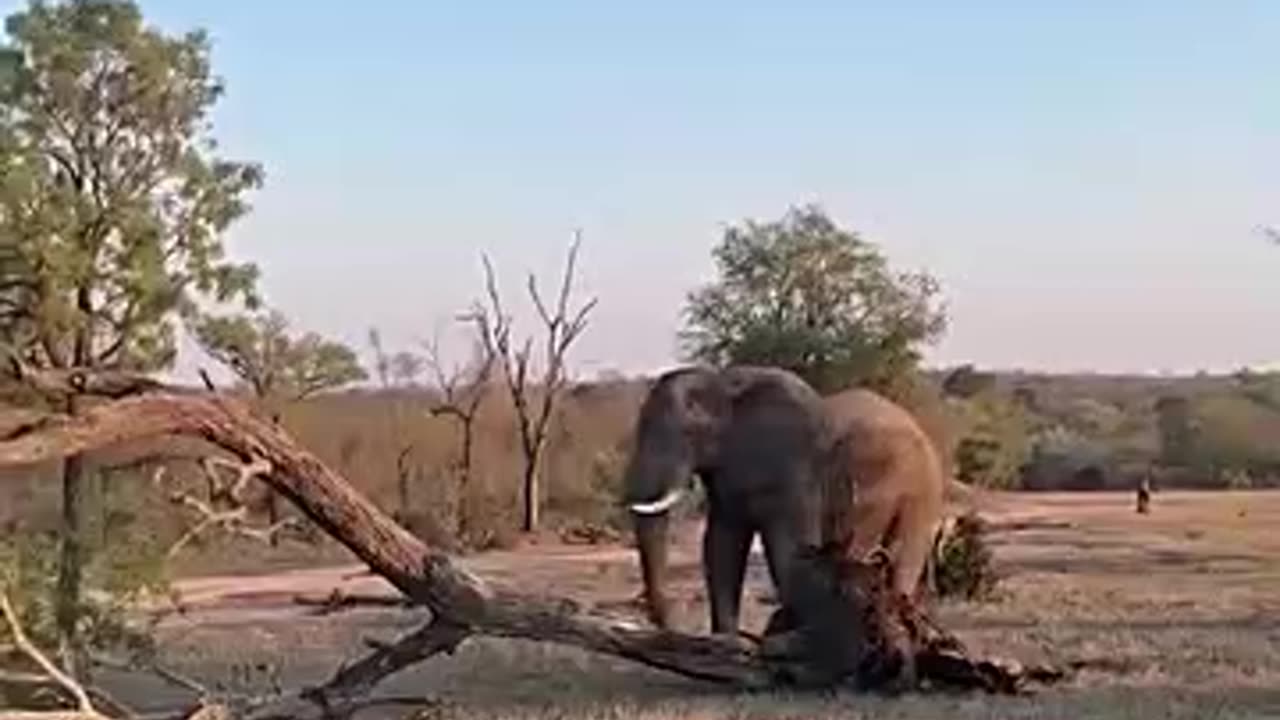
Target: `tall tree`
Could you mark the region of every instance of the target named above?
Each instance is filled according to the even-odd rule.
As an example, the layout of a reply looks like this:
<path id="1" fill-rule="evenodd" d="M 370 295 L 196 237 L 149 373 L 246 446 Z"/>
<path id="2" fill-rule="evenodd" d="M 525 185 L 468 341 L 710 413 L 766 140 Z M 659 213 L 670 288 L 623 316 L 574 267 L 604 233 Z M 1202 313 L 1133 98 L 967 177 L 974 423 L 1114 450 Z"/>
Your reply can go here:
<path id="1" fill-rule="evenodd" d="M 384 349 L 380 331 L 376 328 L 371 328 L 368 334 L 369 342 L 374 354 L 376 372 L 385 395 L 389 433 L 396 455 L 395 467 L 397 494 L 399 506 L 397 518 L 408 522 L 410 511 L 410 489 L 413 457 L 415 450 L 415 444 L 410 431 L 408 419 L 412 402 L 405 397 L 405 391 L 414 383 L 423 370 L 425 362 L 423 358 L 408 351 L 400 351 L 390 354 Z"/>
<path id="2" fill-rule="evenodd" d="M 53 4 L 34 0 L 7 18 L 3 81 L 0 85 L 0 234 L 7 273 L 0 303 L 0 335 L 35 365 L 47 367 L 122 367 L 146 371 L 167 367 L 175 357 L 176 320 L 193 310 L 200 298 L 253 303 L 257 268 L 224 259 L 222 231 L 249 209 L 243 196 L 263 181 L 260 166 L 218 158 L 207 115 L 224 90 L 221 81 L 211 75 L 208 38 L 199 30 L 172 37 L 146 25 L 136 4 L 125 0 L 70 0 Z M 82 463 L 73 457 L 63 467 L 64 527 L 58 610 L 64 656 L 74 661 L 80 601 Z"/>
<path id="3" fill-rule="evenodd" d="M 938 338 L 945 329 L 945 315 L 935 302 L 939 286 L 929 274 L 893 272 L 879 249 L 853 232 L 838 227 L 820 207 L 810 205 L 790 209 L 781 220 L 764 223 L 752 221 L 728 228 L 713 253 L 719 280 L 689 294 L 686 310 L 686 326 L 680 335 L 688 358 L 716 365 L 743 363 L 778 365 L 794 371 L 824 392 L 855 383 L 889 390 L 918 364 L 921 346 Z"/>

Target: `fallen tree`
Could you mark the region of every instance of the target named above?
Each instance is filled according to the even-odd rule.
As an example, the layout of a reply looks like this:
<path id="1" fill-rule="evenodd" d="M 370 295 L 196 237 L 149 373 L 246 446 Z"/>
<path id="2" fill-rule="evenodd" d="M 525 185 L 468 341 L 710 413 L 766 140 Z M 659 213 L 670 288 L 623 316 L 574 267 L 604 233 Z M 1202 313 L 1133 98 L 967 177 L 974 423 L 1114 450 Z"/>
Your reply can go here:
<path id="1" fill-rule="evenodd" d="M 917 605 L 887 593 L 883 566 L 874 561 L 855 564 L 818 549 L 808 567 L 817 610 L 784 637 L 768 637 L 759 645 L 660 631 L 628 617 L 594 611 L 568 599 L 531 595 L 492 585 L 406 531 L 317 458 L 295 443 L 279 426 L 255 415 L 238 399 L 216 393 L 163 386 L 144 378 L 64 372 L 58 374 L 22 372 L 22 379 L 45 394 L 94 394 L 106 399 L 74 416 L 25 412 L 21 418 L 0 419 L 0 465 L 10 466 L 37 463 L 135 440 L 177 435 L 199 438 L 236 457 L 245 468 L 299 508 L 302 513 L 403 593 L 409 603 L 429 608 L 433 619 L 420 629 L 340 670 L 326 684 L 296 693 L 330 715 L 345 715 L 386 676 L 443 652 L 451 652 L 471 634 L 561 643 L 624 658 L 687 676 L 741 688 L 762 689 L 788 683 L 832 685 L 846 683 L 865 689 L 942 685 L 998 692 L 1019 692 L 1030 681 L 1051 680 L 1061 674 L 971 658 L 958 640 L 937 628 Z"/>

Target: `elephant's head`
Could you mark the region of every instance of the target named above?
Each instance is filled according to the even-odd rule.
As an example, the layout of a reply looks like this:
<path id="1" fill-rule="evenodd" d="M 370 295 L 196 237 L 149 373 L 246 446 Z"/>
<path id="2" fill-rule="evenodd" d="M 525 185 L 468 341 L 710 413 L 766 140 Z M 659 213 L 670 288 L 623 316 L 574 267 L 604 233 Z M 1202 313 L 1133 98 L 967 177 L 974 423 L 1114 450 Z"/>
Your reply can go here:
<path id="1" fill-rule="evenodd" d="M 669 606 L 664 592 L 667 561 L 667 532 L 670 513 L 687 490 L 693 474 L 705 471 L 714 464 L 720 436 L 730 416 L 732 385 L 723 374 L 710 369 L 695 367 L 669 371 L 656 380 L 642 405 L 636 425 L 634 444 L 625 473 L 623 498 L 634 520 L 650 619 L 660 627 L 669 627 Z"/>
<path id="2" fill-rule="evenodd" d="M 701 367 L 686 367 L 667 372 L 656 380 L 640 410 L 633 447 L 624 478 L 624 498 L 634 521 L 650 620 L 660 627 L 669 627 L 670 611 L 665 592 L 667 565 L 667 539 L 670 513 L 688 489 L 693 475 L 716 478 L 715 483 L 735 482 L 726 469 L 745 463 L 759 465 L 742 446 L 756 446 L 755 452 L 783 456 L 806 452 L 805 444 L 812 437 L 811 426 L 820 411 L 820 397 L 797 376 L 777 368 L 738 366 L 719 371 Z"/>

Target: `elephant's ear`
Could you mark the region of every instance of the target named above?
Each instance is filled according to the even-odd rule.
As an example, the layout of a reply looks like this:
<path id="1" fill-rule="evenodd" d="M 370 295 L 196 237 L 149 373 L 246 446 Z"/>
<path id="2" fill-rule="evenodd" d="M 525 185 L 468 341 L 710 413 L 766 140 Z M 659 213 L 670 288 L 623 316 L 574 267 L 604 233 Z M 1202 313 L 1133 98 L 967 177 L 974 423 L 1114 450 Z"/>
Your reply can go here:
<path id="1" fill-rule="evenodd" d="M 726 422 L 730 414 L 732 406 L 732 398 L 727 392 L 727 384 L 719 378 L 710 378 L 705 382 L 701 382 L 690 387 L 684 395 L 684 410 L 690 425 L 699 430 L 716 430 Z"/>

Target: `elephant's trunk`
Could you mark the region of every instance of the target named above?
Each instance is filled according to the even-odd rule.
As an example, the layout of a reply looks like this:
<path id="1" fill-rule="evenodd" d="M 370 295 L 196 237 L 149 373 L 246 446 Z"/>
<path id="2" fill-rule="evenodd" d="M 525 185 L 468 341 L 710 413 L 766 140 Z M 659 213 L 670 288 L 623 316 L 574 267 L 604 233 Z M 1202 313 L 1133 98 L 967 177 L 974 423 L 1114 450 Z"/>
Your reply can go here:
<path id="1" fill-rule="evenodd" d="M 635 446 L 624 475 L 623 502 L 632 518 L 644 583 L 644 590 L 649 619 L 660 628 L 670 628 L 670 606 L 666 595 L 669 530 L 672 512 L 685 492 L 693 469 L 693 456 L 685 435 L 680 428 L 668 422 L 667 415 L 658 405 L 649 404 L 642 413 Z"/>
<path id="2" fill-rule="evenodd" d="M 660 628 L 667 630 L 670 626 L 670 605 L 665 591 L 668 562 L 667 552 L 669 517 L 668 513 L 650 514 L 633 514 L 643 577 L 647 610 L 650 621 Z"/>

